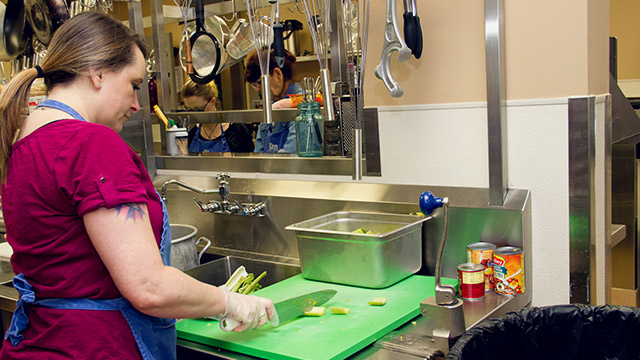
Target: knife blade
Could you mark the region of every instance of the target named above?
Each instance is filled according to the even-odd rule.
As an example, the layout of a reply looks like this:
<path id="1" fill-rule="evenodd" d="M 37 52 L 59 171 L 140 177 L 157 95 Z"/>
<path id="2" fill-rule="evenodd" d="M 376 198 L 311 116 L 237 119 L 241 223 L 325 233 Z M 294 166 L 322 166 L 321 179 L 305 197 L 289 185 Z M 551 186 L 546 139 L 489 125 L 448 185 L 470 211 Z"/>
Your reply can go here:
<path id="1" fill-rule="evenodd" d="M 321 290 L 292 298 L 273 304 L 278 314 L 279 322 L 280 324 L 288 321 L 301 315 L 305 312 L 310 311 L 315 306 L 319 306 L 330 300 L 338 292 L 335 290 Z"/>
<path id="2" fill-rule="evenodd" d="M 271 323 L 274 327 L 293 319 L 301 315 L 305 312 L 310 311 L 314 306 L 318 306 L 323 304 L 330 300 L 338 292 L 335 290 L 320 290 L 309 293 L 284 300 L 274 304 L 277 313 L 278 321 Z M 220 320 L 220 328 L 225 331 L 230 331 L 239 325 L 239 322 L 232 319 L 225 319 Z"/>

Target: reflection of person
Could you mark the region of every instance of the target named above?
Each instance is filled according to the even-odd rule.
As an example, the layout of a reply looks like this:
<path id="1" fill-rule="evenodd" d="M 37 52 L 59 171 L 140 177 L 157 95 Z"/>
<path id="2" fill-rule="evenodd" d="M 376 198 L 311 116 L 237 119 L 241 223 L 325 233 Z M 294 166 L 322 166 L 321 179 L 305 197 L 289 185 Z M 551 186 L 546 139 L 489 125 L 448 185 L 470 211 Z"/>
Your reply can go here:
<path id="1" fill-rule="evenodd" d="M 206 123 L 199 124 L 191 129 L 188 136 L 189 152 L 253 152 L 254 148 L 253 139 L 249 130 L 245 124 L 229 123 Z M 203 111 L 213 111 L 217 110 L 217 101 L 218 89 L 213 81 L 207 84 L 199 85 L 189 79 L 183 86 L 181 91 L 185 107 L 190 110 Z"/>
<path id="2" fill-rule="evenodd" d="M 0 353 L 0 358 L 24 359 L 61 358 L 88 359 L 176 359 L 176 332 L 173 318 L 219 316 L 239 320 L 238 331 L 262 325 L 275 314 L 271 300 L 230 293 L 224 289 L 202 283 L 169 265 L 171 240 L 167 213 L 140 158 L 117 134 L 132 113 L 140 109 L 136 92 L 146 77 L 144 40 L 118 21 L 100 12 L 84 12 L 68 20 L 55 32 L 40 66 L 20 72 L 4 88 L 0 98 L 1 139 L 0 154 L 0 171 L 2 182 L 2 205 L 8 240 L 14 252 L 10 262 L 15 273 L 14 284 L 21 296 Z M 33 80 L 43 77 L 49 89 L 48 98 L 21 123 L 21 117 Z"/>
<path id="3" fill-rule="evenodd" d="M 294 94 L 302 94 L 302 87 L 294 80 L 296 56 L 285 50 L 285 59 L 283 69 L 277 67 L 273 50 L 272 49 L 269 62 L 270 90 L 273 101 L 273 108 L 293 107 L 292 103 L 288 96 Z M 264 123 L 260 123 L 256 137 L 255 152 L 276 153 L 296 153 L 295 121 L 288 122 L 275 122 L 270 126 Z M 245 70 L 245 80 L 257 91 L 261 91 L 261 71 L 258 56 L 255 51 L 248 59 Z"/>

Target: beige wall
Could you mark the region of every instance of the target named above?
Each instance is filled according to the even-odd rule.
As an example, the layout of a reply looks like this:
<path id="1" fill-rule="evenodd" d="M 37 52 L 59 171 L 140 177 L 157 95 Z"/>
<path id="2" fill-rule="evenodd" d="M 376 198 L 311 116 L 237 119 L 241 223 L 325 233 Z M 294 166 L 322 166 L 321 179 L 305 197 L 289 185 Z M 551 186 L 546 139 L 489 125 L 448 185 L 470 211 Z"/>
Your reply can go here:
<path id="1" fill-rule="evenodd" d="M 588 13 L 588 42 L 589 46 L 588 51 L 588 94 L 601 94 L 609 92 L 609 27 L 610 19 L 609 15 L 610 7 L 609 1 L 595 0 L 589 0 L 587 9 Z"/>
<path id="2" fill-rule="evenodd" d="M 640 1 L 634 0 L 610 0 L 611 17 L 610 28 L 610 35 L 617 37 L 618 43 L 618 79 L 640 79 L 640 30 L 638 27 L 638 23 L 640 16 Z"/>
<path id="3" fill-rule="evenodd" d="M 608 93 L 608 1 L 598 0 L 507 0 L 505 6 L 507 99 L 551 98 L 590 94 Z M 372 73 L 379 60 L 382 47 L 385 9 L 385 1 L 376 1 L 372 8 L 365 92 L 365 100 L 368 105 L 395 105 L 482 101 L 486 100 L 485 77 L 484 27 L 484 1 L 452 0 L 444 1 L 428 0 L 418 0 L 417 4 L 424 35 L 424 48 L 421 60 L 412 59 L 405 63 L 392 60 L 392 73 L 406 93 L 403 97 L 396 99 L 390 97 L 385 87 Z M 398 3 L 400 13 L 403 7 Z"/>
<path id="4" fill-rule="evenodd" d="M 608 64 L 609 0 L 505 0 L 505 35 L 507 100 L 567 97 L 567 96 L 608 93 Z M 381 81 L 374 77 L 373 70 L 380 60 L 383 42 L 386 8 L 386 0 L 373 0 L 371 4 L 370 27 L 365 82 L 365 99 L 367 106 L 406 105 L 486 101 L 484 34 L 484 2 L 463 0 L 417 0 L 424 38 L 424 49 L 421 59 L 412 58 L 406 63 L 398 63 L 393 54 L 391 72 L 406 94 L 400 98 L 392 98 Z M 620 3 L 633 3 L 640 13 L 640 3 L 636 0 L 611 0 L 612 17 L 616 12 Z M 402 27 L 402 2 L 398 1 L 398 20 Z M 148 16 L 149 0 L 143 0 L 143 14 Z M 614 21 L 611 27 L 619 23 L 634 25 L 634 21 Z M 636 41 L 638 49 L 636 58 L 640 58 L 640 41 Z M 282 17 L 287 18 L 290 13 L 284 9 Z M 620 64 L 621 71 L 631 66 Z M 165 5 L 173 2 L 164 0 Z"/>

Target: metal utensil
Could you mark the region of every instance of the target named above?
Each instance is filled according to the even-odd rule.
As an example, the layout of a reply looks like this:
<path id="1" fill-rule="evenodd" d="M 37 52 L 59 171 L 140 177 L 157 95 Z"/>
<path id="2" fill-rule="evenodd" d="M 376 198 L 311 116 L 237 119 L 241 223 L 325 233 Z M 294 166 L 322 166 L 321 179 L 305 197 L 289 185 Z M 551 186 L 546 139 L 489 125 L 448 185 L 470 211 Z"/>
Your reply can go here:
<path id="1" fill-rule="evenodd" d="M 341 0 L 342 7 L 343 11 L 344 31 L 343 31 L 347 64 L 347 73 L 350 99 L 355 103 L 354 112 L 356 121 L 353 130 L 353 146 L 352 153 L 353 165 L 352 180 L 361 180 L 362 176 L 362 126 L 364 115 L 363 100 L 364 72 L 366 63 L 367 43 L 369 23 L 369 15 L 370 9 L 369 0 L 362 0 L 354 3 L 352 0 Z"/>
<path id="2" fill-rule="evenodd" d="M 330 83 L 330 75 L 328 67 L 328 53 L 330 46 L 331 23 L 330 18 L 330 0 L 302 0 L 305 17 L 316 51 L 316 53 L 320 67 L 320 73 L 322 84 L 322 91 L 324 99 L 325 117 L 327 122 L 335 121 L 335 116 L 333 106 L 332 93 Z"/>
<path id="3" fill-rule="evenodd" d="M 0 62 L 0 68 L 2 75 L 2 79 L 1 81 L 2 85 L 6 85 L 8 82 L 3 62 Z"/>
<path id="4" fill-rule="evenodd" d="M 274 304 L 278 317 L 278 323 L 272 324 L 274 327 L 291 320 L 301 315 L 305 312 L 310 311 L 315 306 L 319 306 L 325 303 L 335 296 L 337 292 L 336 290 L 320 290 L 285 300 Z M 221 319 L 220 326 L 224 331 L 230 331 L 239 325 L 239 322 L 232 319 L 225 319 Z"/>
<path id="5" fill-rule="evenodd" d="M 285 55 L 284 42 L 283 33 L 284 29 L 283 25 L 279 21 L 279 0 L 268 0 L 272 5 L 273 13 L 274 11 L 273 22 L 273 30 L 274 38 L 273 45 L 274 55 L 278 68 L 282 69 L 284 65 Z"/>
<path id="6" fill-rule="evenodd" d="M 408 61 L 411 56 L 411 50 L 401 38 L 396 16 L 396 0 L 387 0 L 387 7 L 384 44 L 380 62 L 376 67 L 374 72 L 377 78 L 381 79 L 390 92 L 392 97 L 401 97 L 404 93 L 392 76 L 390 69 L 390 60 L 391 56 L 394 51 L 398 51 L 397 62 L 403 62 Z"/>
<path id="7" fill-rule="evenodd" d="M 33 66 L 39 65 L 42 59 L 45 57 L 47 49 L 36 37 L 32 37 L 32 47 L 34 55 L 33 58 Z"/>
<path id="8" fill-rule="evenodd" d="M 314 88 L 315 88 L 313 78 L 309 77 L 305 77 L 303 80 L 303 86 L 302 84 L 303 92 L 303 101 L 306 102 L 311 102 L 315 101 L 315 97 Z"/>
<path id="9" fill-rule="evenodd" d="M 180 60 L 184 70 L 189 75 L 194 74 L 191 51 L 191 45 L 190 40 L 191 34 L 188 29 L 188 18 L 187 20 L 188 9 L 190 8 L 192 0 L 182 0 L 180 4 L 175 0 L 173 0 L 175 5 L 180 9 L 181 14 L 184 25 L 183 34 L 180 43 Z"/>
<path id="10" fill-rule="evenodd" d="M 271 21 L 270 4 L 264 0 L 246 0 L 247 8 L 247 13 L 253 37 L 254 46 L 256 50 L 261 70 L 261 86 L 263 98 L 264 122 L 267 124 L 272 124 L 272 114 L 269 69 L 269 65 L 271 50 L 271 46 L 273 39 L 273 31 L 271 27 Z"/>

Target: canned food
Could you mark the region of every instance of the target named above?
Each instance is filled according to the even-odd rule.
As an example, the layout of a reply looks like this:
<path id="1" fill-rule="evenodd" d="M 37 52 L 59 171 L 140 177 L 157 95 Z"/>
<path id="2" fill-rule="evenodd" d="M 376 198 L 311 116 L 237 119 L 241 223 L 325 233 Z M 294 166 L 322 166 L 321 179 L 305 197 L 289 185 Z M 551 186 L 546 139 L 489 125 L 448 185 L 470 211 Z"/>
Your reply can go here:
<path id="1" fill-rule="evenodd" d="M 459 290 L 459 295 L 462 299 L 469 300 L 475 300 L 483 298 L 485 296 L 484 275 L 484 265 L 473 263 L 463 263 L 457 267 Z"/>
<path id="2" fill-rule="evenodd" d="M 473 263 L 481 264 L 484 266 L 484 270 L 485 292 L 493 291 L 494 287 L 493 270 L 493 266 L 492 262 L 493 258 L 493 253 L 496 248 L 496 245 L 488 242 L 478 242 L 467 245 L 467 261 Z"/>
<path id="3" fill-rule="evenodd" d="M 494 252 L 493 259 L 493 263 L 495 286 L 495 292 L 502 295 L 513 296 L 523 293 L 525 290 L 523 266 L 523 253 L 522 249 L 515 247 L 510 246 L 498 248 Z"/>

